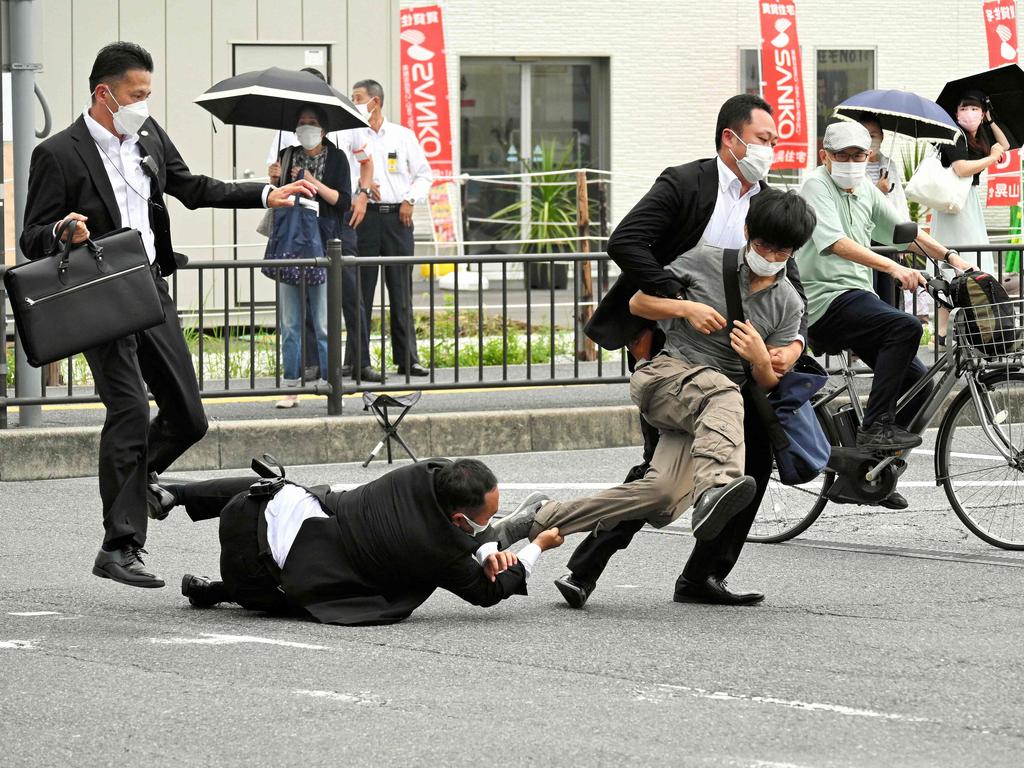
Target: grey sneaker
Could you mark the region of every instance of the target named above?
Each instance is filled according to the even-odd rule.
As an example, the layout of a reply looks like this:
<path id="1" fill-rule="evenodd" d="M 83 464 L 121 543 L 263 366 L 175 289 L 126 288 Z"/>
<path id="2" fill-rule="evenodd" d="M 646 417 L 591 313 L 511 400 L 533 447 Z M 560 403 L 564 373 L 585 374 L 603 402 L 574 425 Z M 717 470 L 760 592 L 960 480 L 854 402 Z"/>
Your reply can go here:
<path id="1" fill-rule="evenodd" d="M 509 514 L 496 522 L 491 527 L 493 534 L 493 540 L 497 541 L 501 550 L 506 549 L 515 543 L 527 537 L 535 520 L 536 514 L 543 505 L 551 500 L 544 492 L 532 492 Z"/>
<path id="2" fill-rule="evenodd" d="M 695 538 L 702 541 L 715 538 L 730 520 L 751 502 L 756 492 L 756 482 L 752 477 L 744 475 L 725 485 L 711 488 L 702 493 L 694 506 L 692 514 L 691 529 Z"/>

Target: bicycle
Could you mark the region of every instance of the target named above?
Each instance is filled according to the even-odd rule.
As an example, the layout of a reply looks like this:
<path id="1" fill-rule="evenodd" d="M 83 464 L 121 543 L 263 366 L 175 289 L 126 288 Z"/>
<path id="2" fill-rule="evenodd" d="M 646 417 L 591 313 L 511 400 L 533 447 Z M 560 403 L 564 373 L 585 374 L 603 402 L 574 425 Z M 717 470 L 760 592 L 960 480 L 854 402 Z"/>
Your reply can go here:
<path id="1" fill-rule="evenodd" d="M 898 413 L 929 384 L 936 383 L 931 393 L 912 416 L 907 429 L 922 435 L 959 382 L 964 385 L 941 418 L 934 448 L 935 483 L 942 486 L 953 511 L 971 532 L 991 545 L 1012 550 L 1024 550 L 1024 299 L 952 311 L 946 350 L 927 371 L 926 375 L 898 400 Z M 910 451 L 884 455 L 856 449 L 856 432 L 863 418 L 863 408 L 855 387 L 856 375 L 843 354 L 838 372 L 841 382 L 838 386 L 826 387 L 811 401 L 819 421 L 833 448 L 826 470 L 813 482 L 803 486 L 783 486 L 775 470 L 747 541 L 768 543 L 784 542 L 803 533 L 817 520 L 828 503 L 876 505 L 896 489 Z M 982 326 L 985 313 L 1008 320 L 994 336 Z"/>

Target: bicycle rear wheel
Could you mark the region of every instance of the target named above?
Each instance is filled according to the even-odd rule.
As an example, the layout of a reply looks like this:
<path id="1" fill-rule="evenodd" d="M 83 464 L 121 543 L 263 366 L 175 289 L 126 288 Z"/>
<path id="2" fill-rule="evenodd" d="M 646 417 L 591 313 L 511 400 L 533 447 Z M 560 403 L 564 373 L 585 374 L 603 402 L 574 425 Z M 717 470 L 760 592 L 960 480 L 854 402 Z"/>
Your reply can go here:
<path id="1" fill-rule="evenodd" d="M 1024 550 L 1024 372 L 998 371 L 981 378 L 982 414 L 977 411 L 969 386 L 959 394 L 943 418 L 936 442 L 936 474 L 954 511 L 967 528 L 981 539 L 997 547 L 1013 550 Z M 1008 460 L 1000 454 L 980 426 L 983 418 L 1013 446 L 1013 456 Z"/>
<path id="2" fill-rule="evenodd" d="M 817 519 L 827 504 L 826 492 L 836 477 L 832 472 L 823 473 L 810 483 L 798 486 L 788 486 L 781 483 L 774 462 L 768 486 L 746 540 L 750 542 L 767 543 L 778 543 L 794 538 L 809 528 Z"/>

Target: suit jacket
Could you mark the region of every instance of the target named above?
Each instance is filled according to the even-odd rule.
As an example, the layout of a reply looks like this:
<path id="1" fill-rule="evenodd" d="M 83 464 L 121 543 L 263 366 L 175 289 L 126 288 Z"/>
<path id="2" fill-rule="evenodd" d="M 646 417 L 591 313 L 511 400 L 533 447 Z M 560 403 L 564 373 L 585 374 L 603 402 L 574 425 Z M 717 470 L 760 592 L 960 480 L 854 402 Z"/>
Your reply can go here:
<path id="1" fill-rule="evenodd" d="M 473 555 L 480 542 L 453 525 L 438 503 L 434 490 L 434 476 L 449 460 L 431 459 L 391 471 L 380 478 L 349 492 L 332 492 L 325 486 L 310 488 L 329 516 L 307 519 L 300 528 L 281 573 L 281 584 L 288 597 L 323 623 L 349 625 L 394 623 L 405 619 L 440 586 L 476 605 L 489 607 L 514 594 L 526 594 L 526 572 L 519 563 L 490 581 Z"/>
<path id="2" fill-rule="evenodd" d="M 629 312 L 629 299 L 639 290 L 652 295 L 671 298 L 679 294 L 683 285 L 663 267 L 697 244 L 711 219 L 717 201 L 719 178 L 716 156 L 665 169 L 648 192 L 622 220 L 613 232 L 606 251 L 623 272 L 597 307 L 585 330 L 588 336 L 607 349 L 620 349 L 652 323 Z M 787 275 L 802 298 L 805 296 L 795 259 L 788 259 Z M 805 338 L 807 331 L 805 318 L 800 331 Z"/>
<path id="3" fill-rule="evenodd" d="M 37 259 L 46 255 L 54 244 L 53 228 L 66 214 L 75 211 L 88 217 L 87 225 L 93 238 L 120 228 L 122 224 L 119 209 L 104 164 L 82 115 L 70 127 L 59 132 L 37 146 L 32 154 L 24 226 L 19 244 L 28 259 Z M 139 136 L 139 145 L 143 154 L 154 158 L 155 176 L 150 173 L 151 189 L 150 220 L 154 231 L 157 261 L 164 275 L 170 275 L 176 267 L 170 234 L 170 220 L 162 199 L 165 193 L 177 197 L 186 207 L 261 208 L 263 183 L 225 183 L 206 176 L 192 174 L 166 132 L 151 117 L 142 126 Z"/>

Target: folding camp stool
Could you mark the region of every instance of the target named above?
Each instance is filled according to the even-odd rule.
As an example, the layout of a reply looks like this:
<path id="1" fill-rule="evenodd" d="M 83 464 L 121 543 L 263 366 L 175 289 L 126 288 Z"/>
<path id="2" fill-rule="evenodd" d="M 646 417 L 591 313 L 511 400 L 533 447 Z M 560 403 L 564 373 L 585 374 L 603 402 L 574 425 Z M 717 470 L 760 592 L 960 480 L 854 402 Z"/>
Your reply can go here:
<path id="1" fill-rule="evenodd" d="M 411 409 L 421 398 L 422 393 L 418 391 L 404 395 L 394 396 L 387 394 L 364 392 L 362 398 L 364 405 L 364 411 L 368 410 L 372 412 L 385 433 L 383 438 L 374 448 L 362 466 L 366 468 L 386 444 L 387 450 L 387 459 L 389 464 L 393 462 L 391 441 L 395 440 L 416 463 L 417 458 L 399 433 L 400 424 Z M 389 419 L 388 407 L 403 409 L 394 423 Z"/>

